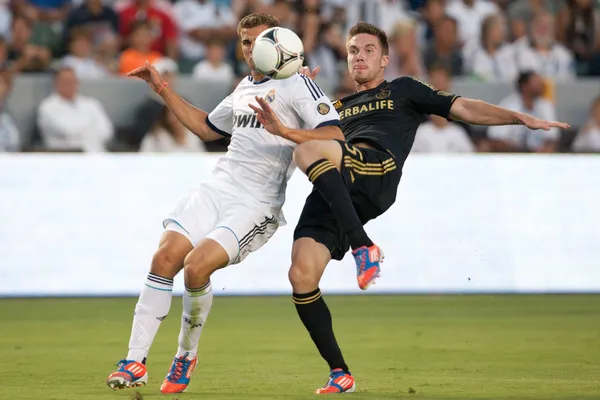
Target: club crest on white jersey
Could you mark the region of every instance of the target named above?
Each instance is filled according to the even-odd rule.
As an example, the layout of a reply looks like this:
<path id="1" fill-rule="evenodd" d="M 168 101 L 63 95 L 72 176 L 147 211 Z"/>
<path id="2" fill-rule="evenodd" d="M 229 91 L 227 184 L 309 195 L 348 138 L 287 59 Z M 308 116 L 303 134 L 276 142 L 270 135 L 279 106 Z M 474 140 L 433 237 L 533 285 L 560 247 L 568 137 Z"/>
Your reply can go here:
<path id="1" fill-rule="evenodd" d="M 263 80 L 257 83 L 250 77 L 243 79 L 233 92 L 220 103 L 207 117 L 207 124 L 215 131 L 232 139 L 227 152 L 218 162 L 213 173 L 217 181 L 228 189 L 241 191 L 255 201 L 270 204 L 280 209 L 284 202 L 286 185 L 295 168 L 292 161 L 292 155 L 296 144 L 286 139 L 271 134 L 261 124 L 249 104 L 257 105 L 255 97 L 260 97 L 266 100 L 285 126 L 295 129 L 314 129 L 321 126 L 334 125 L 339 126 L 339 117 L 332 103 L 315 82 L 303 75 L 297 74 L 285 80 Z"/>

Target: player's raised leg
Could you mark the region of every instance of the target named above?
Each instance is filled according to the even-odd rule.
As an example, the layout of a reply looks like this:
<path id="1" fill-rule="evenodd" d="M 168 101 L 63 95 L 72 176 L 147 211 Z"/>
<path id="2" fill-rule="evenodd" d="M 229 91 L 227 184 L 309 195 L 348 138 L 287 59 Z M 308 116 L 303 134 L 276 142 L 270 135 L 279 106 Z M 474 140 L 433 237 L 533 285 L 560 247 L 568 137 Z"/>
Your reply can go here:
<path id="1" fill-rule="evenodd" d="M 316 390 L 316 394 L 353 392 L 355 388 L 355 382 L 345 362 L 333 331 L 332 319 L 330 311 L 322 296 L 319 286 L 319 282 L 327 264 L 331 258 L 329 250 L 322 244 L 311 238 L 305 237 L 297 239 L 294 243 L 292 251 L 292 263 L 289 273 L 289 279 L 293 289 L 293 300 L 298 314 L 319 352 L 330 368 L 330 377 L 324 386 Z"/>
<path id="2" fill-rule="evenodd" d="M 189 253 L 184 262 L 185 291 L 183 297 L 183 309 L 180 334 L 178 340 L 178 349 L 170 369 L 160 389 L 164 393 L 179 393 L 184 391 L 189 384 L 191 375 L 197 364 L 198 360 L 197 354 L 199 340 L 213 302 L 213 296 L 210 278 L 213 272 L 226 266 L 229 261 L 229 254 L 219 243 L 209 238 L 202 240 L 196 248 Z"/>
<path id="3" fill-rule="evenodd" d="M 174 276 L 181 270 L 186 256 L 193 248 L 188 238 L 179 233 L 167 230 L 163 235 L 158 248 L 153 257 L 150 271 L 140 294 L 135 310 L 128 352 L 127 356 L 118 363 L 118 370 L 109 375 L 106 382 L 109 387 L 116 390 L 136 386 L 146 385 L 148 378 L 145 362 L 148 352 L 161 323 L 168 314 L 171 303 Z"/>
<path id="4" fill-rule="evenodd" d="M 332 140 L 328 141 L 319 140 L 302 143 L 294 150 L 294 160 L 297 165 L 307 176 L 329 205 L 331 210 L 343 232 L 348 238 L 357 267 L 357 279 L 360 288 L 364 290 L 379 276 L 382 253 L 378 246 L 374 245 L 366 232 L 353 204 L 349 192 L 340 172 L 346 160 L 343 149 L 344 143 L 339 141 Z"/>

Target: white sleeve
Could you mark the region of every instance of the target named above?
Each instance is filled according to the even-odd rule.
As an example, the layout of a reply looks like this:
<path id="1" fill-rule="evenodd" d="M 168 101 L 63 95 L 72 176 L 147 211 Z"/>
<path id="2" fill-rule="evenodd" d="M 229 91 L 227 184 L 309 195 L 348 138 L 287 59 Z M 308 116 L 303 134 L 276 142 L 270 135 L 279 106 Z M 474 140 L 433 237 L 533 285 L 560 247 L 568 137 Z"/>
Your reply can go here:
<path id="1" fill-rule="evenodd" d="M 112 122 L 108 116 L 104 108 L 101 103 L 97 99 L 93 99 L 92 103 L 95 110 L 95 129 L 97 133 L 97 137 L 103 142 L 104 142 L 111 138 L 114 134 L 114 130 Z"/>
<path id="2" fill-rule="evenodd" d="M 230 94 L 218 104 L 215 108 L 206 118 L 207 125 L 214 131 L 226 137 L 230 137 L 233 129 L 233 109 L 232 98 L 233 94 Z"/>
<path id="3" fill-rule="evenodd" d="M 330 100 L 313 80 L 299 73 L 296 82 L 291 93 L 291 105 L 303 122 L 305 129 L 313 129 L 323 126 L 340 126 L 339 116 Z"/>

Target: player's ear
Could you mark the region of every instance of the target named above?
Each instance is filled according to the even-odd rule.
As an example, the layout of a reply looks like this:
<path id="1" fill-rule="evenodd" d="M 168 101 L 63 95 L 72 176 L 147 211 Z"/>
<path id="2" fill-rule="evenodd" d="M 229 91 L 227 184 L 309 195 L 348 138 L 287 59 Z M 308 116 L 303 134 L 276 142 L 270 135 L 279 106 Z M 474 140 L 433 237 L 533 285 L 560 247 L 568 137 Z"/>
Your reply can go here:
<path id="1" fill-rule="evenodd" d="M 389 56 L 384 54 L 381 60 L 381 67 L 384 68 L 389 64 Z"/>

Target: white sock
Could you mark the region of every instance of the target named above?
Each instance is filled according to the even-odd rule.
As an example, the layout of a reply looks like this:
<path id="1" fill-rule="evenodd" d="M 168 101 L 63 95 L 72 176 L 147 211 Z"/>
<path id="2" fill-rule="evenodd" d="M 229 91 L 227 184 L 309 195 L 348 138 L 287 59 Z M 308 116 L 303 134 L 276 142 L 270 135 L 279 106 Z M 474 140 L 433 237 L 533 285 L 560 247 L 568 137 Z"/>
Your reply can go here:
<path id="1" fill-rule="evenodd" d="M 152 343 L 161 323 L 167 315 L 169 311 L 171 303 L 173 286 L 173 280 L 149 273 L 136 305 L 127 359 L 142 362 L 147 356 Z"/>
<path id="2" fill-rule="evenodd" d="M 194 358 L 197 354 L 199 340 L 205 323 L 211 308 L 213 299 L 212 287 L 210 281 L 204 286 L 197 289 L 188 288 L 187 285 L 183 297 L 183 309 L 181 327 L 178 343 L 177 358 L 189 351 L 189 358 Z"/>

